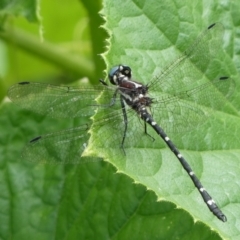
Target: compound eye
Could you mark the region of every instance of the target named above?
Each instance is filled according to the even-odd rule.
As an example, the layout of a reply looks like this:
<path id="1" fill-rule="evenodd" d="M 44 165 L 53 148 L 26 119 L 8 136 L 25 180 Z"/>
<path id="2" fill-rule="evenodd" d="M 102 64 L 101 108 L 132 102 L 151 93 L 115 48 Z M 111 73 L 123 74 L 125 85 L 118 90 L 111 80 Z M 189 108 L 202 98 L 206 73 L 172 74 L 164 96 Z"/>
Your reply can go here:
<path id="1" fill-rule="evenodd" d="M 118 85 L 118 79 L 120 76 L 121 75 L 128 77 L 130 80 L 131 76 L 131 68 L 125 65 L 118 65 L 120 66 L 116 66 L 112 67 L 110 71 L 109 72 L 108 76 L 111 83 L 115 85 Z"/>
<path id="2" fill-rule="evenodd" d="M 120 65 L 121 73 L 129 78 L 131 78 L 131 68 L 129 66 L 125 65 Z"/>
<path id="3" fill-rule="evenodd" d="M 119 66 L 114 66 L 114 68 L 113 66 L 109 72 L 108 76 L 111 83 L 115 85 L 116 85 L 115 79 L 116 79 L 117 72 L 119 71 Z"/>

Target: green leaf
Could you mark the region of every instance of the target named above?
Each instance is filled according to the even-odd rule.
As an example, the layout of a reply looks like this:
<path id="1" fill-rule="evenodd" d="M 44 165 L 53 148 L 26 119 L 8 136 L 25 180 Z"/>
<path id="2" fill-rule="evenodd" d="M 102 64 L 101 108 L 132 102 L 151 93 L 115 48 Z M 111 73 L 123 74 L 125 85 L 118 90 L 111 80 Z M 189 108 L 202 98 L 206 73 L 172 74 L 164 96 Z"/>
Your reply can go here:
<path id="1" fill-rule="evenodd" d="M 55 124 L 56 120 L 38 116 L 25 110 L 21 110 L 12 104 L 5 103 L 0 106 L 0 165 L 1 197 L 0 206 L 2 210 L 0 216 L 0 232 L 3 239 L 25 239 L 29 238 L 37 240 L 48 239 L 92 239 L 96 238 L 101 239 L 126 239 L 131 235 L 131 239 L 172 239 L 176 238 L 185 239 L 220 239 L 218 235 L 210 230 L 207 226 L 199 222 L 194 224 L 192 217 L 181 209 L 176 209 L 174 204 L 165 201 L 157 202 L 154 193 L 146 190 L 143 186 L 134 184 L 131 179 L 122 174 L 115 174 L 116 170 L 112 165 L 105 162 L 99 162 L 77 165 L 60 165 L 34 164 L 24 161 L 20 155 L 24 145 L 28 140 L 39 134 L 71 127 L 79 123 L 67 120 Z M 201 232 L 201 238 L 198 237 Z"/>
<path id="2" fill-rule="evenodd" d="M 99 26 L 103 24 L 104 22 L 103 18 L 100 16 L 99 11 L 100 11 L 102 6 L 101 7 L 102 2 L 101 0 L 91 1 L 86 0 L 82 0 L 81 3 L 83 4 L 87 11 L 89 15 L 89 23 L 91 38 L 91 42 L 92 46 L 93 54 L 92 54 L 94 62 L 97 67 L 95 76 L 98 77 L 102 75 L 102 71 L 105 67 L 104 63 L 102 58 L 99 57 L 99 54 L 101 54 L 105 51 L 104 46 L 103 44 L 102 44 L 107 37 L 107 33 L 100 28 Z"/>
<path id="3" fill-rule="evenodd" d="M 129 176 L 136 182 L 142 184 L 156 193 L 158 199 L 172 202 L 179 208 L 186 210 L 196 221 L 202 221 L 219 233 L 222 237 L 231 236 L 239 234 L 239 227 L 235 226 L 233 231 L 232 224 L 236 221 L 240 212 L 237 205 L 240 194 L 237 187 L 240 183 L 238 176 L 240 172 L 239 165 L 240 153 L 239 128 L 239 117 L 240 101 L 238 93 L 239 87 L 237 70 L 229 56 L 231 52 L 223 51 L 224 45 L 226 50 L 232 49 L 233 41 L 228 41 L 231 22 L 227 21 L 227 17 L 220 17 L 230 14 L 213 1 L 204 4 L 200 2 L 198 4 L 188 1 L 180 2 L 170 1 L 166 2 L 144 1 L 139 0 L 126 3 L 119 1 L 104 1 L 103 13 L 106 17 L 105 27 L 110 35 L 109 51 L 104 55 L 109 70 L 113 65 L 124 64 L 131 66 L 133 73 L 133 78 L 141 82 L 148 83 L 154 76 L 158 74 L 176 58 L 211 24 L 215 22 L 221 22 L 226 29 L 223 46 L 218 45 L 219 55 L 210 64 L 211 68 L 201 69 L 203 75 L 209 79 L 213 76 L 230 76 L 236 81 L 235 93 L 230 100 L 225 99 L 229 108 L 216 111 L 199 127 L 181 134 L 168 133 L 170 137 L 190 164 L 201 181 L 229 220 L 225 225 L 212 215 L 192 183 L 189 177 L 170 150 L 166 146 L 161 139 L 156 136 L 155 132 L 148 129 L 148 133 L 156 139 L 153 144 L 148 136 L 138 134 L 140 127 L 144 132 L 144 126 L 139 124 L 138 120 L 128 124 L 128 128 L 133 132 L 127 132 L 124 148 L 125 156 L 120 148 L 121 140 L 118 133 L 122 126 L 113 127 L 114 123 L 107 126 L 97 126 L 93 128 L 90 144 L 89 153 L 104 157 L 119 170 Z M 103 114 L 98 114 L 95 119 L 100 119 Z M 239 7 L 229 3 L 229 7 Z M 211 51 L 211 47 L 206 46 L 207 51 Z"/>
<path id="4" fill-rule="evenodd" d="M 6 15 L 4 14 L 11 15 L 22 16 L 28 19 L 28 21 L 33 22 L 34 22 L 38 21 L 37 10 L 37 1 L 35 0 L 17 0 L 19 1 L 13 0 L 1 0 L 0 5 L 0 15 Z"/>

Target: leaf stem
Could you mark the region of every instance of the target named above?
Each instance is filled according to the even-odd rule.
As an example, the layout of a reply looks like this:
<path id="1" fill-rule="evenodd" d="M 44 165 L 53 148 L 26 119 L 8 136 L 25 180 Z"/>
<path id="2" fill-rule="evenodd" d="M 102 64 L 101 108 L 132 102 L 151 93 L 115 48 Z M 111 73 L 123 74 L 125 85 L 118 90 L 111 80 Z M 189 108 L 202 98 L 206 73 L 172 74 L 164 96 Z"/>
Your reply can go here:
<path id="1" fill-rule="evenodd" d="M 94 78 L 95 74 L 94 66 L 92 62 L 80 56 L 74 56 L 68 52 L 65 51 L 59 47 L 55 45 L 48 42 L 42 42 L 37 38 L 30 34 L 19 29 L 13 29 L 15 30 L 5 29 L 0 32 L 0 38 L 7 42 L 12 43 L 16 45 L 22 49 L 30 53 L 46 60 L 80 77 L 84 76 L 90 78 L 90 79 Z"/>

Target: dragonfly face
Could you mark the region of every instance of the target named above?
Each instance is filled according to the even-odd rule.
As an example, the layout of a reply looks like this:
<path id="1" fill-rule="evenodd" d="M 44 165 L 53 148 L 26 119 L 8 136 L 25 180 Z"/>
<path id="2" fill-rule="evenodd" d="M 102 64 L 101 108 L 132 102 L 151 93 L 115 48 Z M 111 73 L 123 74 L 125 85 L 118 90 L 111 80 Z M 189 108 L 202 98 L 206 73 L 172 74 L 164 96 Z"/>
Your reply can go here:
<path id="1" fill-rule="evenodd" d="M 110 81 L 113 85 L 119 85 L 118 79 L 121 77 L 127 77 L 129 81 L 131 78 L 131 68 L 129 66 L 123 65 L 117 65 L 119 66 L 114 66 L 109 72 L 108 76 Z"/>

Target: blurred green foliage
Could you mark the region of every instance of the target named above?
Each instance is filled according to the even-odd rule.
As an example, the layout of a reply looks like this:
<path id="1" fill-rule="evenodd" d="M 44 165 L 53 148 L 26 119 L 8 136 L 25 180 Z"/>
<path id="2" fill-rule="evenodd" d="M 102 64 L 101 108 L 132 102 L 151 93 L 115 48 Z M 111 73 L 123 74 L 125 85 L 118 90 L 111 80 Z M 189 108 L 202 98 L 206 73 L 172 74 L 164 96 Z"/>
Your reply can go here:
<path id="1" fill-rule="evenodd" d="M 1 91 L 0 100 L 5 96 L 7 88 L 15 82 L 24 81 L 31 81 L 46 82 L 67 84 L 80 78 L 87 77 L 93 83 L 97 83 L 99 78 L 103 77 L 104 64 L 100 54 L 104 52 L 104 40 L 107 36 L 106 31 L 99 27 L 104 23 L 99 14 L 101 7 L 101 1 L 95 1 L 90 4 L 86 1 L 78 1 L 74 0 L 64 1 L 49 1 L 43 0 L 38 7 L 35 1 L 23 1 L 15 5 L 10 3 L 0 6 L 1 29 L 0 34 L 0 58 L 1 62 L 0 71 L 1 82 L 0 85 Z M 31 18 L 32 22 L 28 22 L 29 18 Z M 27 2 L 32 3 L 27 6 Z M 20 5 L 22 8 L 20 12 Z"/>

